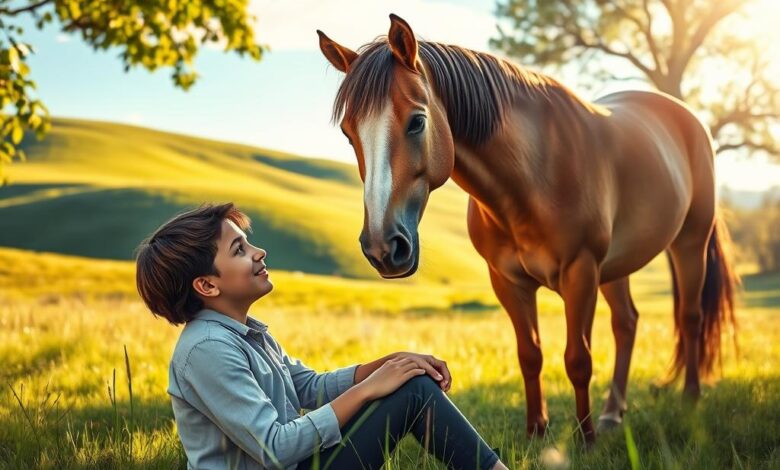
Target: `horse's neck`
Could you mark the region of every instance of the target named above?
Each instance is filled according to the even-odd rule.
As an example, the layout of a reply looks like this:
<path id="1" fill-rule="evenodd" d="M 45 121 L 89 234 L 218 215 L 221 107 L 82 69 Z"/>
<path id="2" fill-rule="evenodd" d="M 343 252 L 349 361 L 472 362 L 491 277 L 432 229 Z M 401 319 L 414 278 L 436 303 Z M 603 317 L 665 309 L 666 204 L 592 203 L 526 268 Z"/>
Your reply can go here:
<path id="1" fill-rule="evenodd" d="M 513 206 L 512 211 L 523 212 L 528 209 L 524 204 L 531 193 L 529 189 L 536 185 L 537 169 L 542 166 L 539 160 L 540 155 L 534 148 L 533 142 L 537 140 L 536 136 L 526 132 L 518 132 L 512 136 L 509 125 L 505 127 L 485 144 L 475 147 L 461 142 L 455 141 L 455 164 L 451 178 L 486 210 L 504 214 L 509 208 L 504 206 L 508 204 Z"/>
<path id="2" fill-rule="evenodd" d="M 599 124 L 591 109 L 574 102 L 564 104 L 551 100 L 536 99 L 514 106 L 505 116 L 500 127 L 485 144 L 475 147 L 456 141 L 455 164 L 452 176 L 453 180 L 476 200 L 482 210 L 493 213 L 494 218 L 511 215 L 532 221 L 536 211 L 541 210 L 538 201 L 545 200 L 554 203 L 557 196 L 561 191 L 576 191 L 577 180 L 576 165 L 570 159 L 572 151 L 587 152 L 588 138 Z"/>

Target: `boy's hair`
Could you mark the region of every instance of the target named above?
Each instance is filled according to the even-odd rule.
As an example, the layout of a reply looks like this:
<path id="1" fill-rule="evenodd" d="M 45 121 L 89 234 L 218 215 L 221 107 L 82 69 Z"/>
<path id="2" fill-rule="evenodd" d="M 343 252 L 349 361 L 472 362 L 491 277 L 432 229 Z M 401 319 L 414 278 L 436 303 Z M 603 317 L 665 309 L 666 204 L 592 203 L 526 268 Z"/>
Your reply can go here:
<path id="1" fill-rule="evenodd" d="M 220 275 L 214 264 L 223 220 L 228 219 L 245 231 L 250 230 L 250 219 L 231 203 L 217 205 L 205 204 L 196 209 L 179 214 L 164 224 L 140 244 L 137 250 L 136 261 L 137 265 L 136 276 L 137 290 L 151 312 L 156 316 L 162 316 L 174 325 L 182 324 L 192 319 L 197 312 L 203 308 L 204 303 L 194 290 L 192 283 L 195 278 L 206 275 Z"/>

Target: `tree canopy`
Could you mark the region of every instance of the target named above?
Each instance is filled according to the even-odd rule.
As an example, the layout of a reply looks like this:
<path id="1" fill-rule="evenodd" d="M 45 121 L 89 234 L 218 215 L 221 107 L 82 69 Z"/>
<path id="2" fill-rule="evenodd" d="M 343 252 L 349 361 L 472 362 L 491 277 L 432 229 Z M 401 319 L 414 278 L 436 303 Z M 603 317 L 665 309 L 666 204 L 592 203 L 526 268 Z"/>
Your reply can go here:
<path id="1" fill-rule="evenodd" d="M 35 93 L 35 80 L 26 60 L 34 50 L 34 46 L 24 41 L 24 31 L 18 21 L 23 17 L 31 17 L 39 30 L 49 23 L 57 23 L 62 31 L 79 35 L 81 39 L 96 50 L 119 49 L 121 62 L 126 71 L 133 67 L 139 66 L 151 71 L 164 67 L 171 67 L 174 86 L 187 90 L 198 78 L 193 61 L 201 45 L 212 43 L 227 50 L 259 61 L 266 47 L 255 43 L 252 15 L 247 14 L 247 0 L 147 0 L 142 2 L 127 0 L 31 0 L 25 3 L 14 0 L 0 0 L 0 133 L 0 182 L 4 182 L 4 166 L 14 159 L 24 159 L 24 154 L 18 147 L 27 129 L 42 137 L 50 126 L 49 110 Z"/>
<path id="2" fill-rule="evenodd" d="M 524 63 L 557 68 L 577 62 L 592 80 L 615 80 L 640 79 L 651 84 L 657 89 L 683 100 L 704 115 L 719 146 L 718 153 L 740 149 L 753 153 L 762 152 L 780 160 L 780 83 L 771 76 L 780 72 L 767 51 L 771 41 L 766 32 L 752 27 L 748 11 L 756 2 L 745 0 L 498 0 L 497 14 L 503 24 L 492 45 Z"/>

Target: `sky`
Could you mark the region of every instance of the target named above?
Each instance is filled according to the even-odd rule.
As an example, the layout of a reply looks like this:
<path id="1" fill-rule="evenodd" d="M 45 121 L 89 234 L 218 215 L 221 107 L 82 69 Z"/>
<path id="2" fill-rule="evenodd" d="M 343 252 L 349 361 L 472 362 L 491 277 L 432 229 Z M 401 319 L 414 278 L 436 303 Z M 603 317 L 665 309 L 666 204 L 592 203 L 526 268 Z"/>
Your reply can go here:
<path id="1" fill-rule="evenodd" d="M 62 33 L 55 21 L 40 32 L 27 23 L 23 40 L 32 44 L 36 51 L 28 60 L 41 97 L 54 117 L 69 117 L 126 123 L 225 141 L 238 142 L 308 156 L 354 162 L 354 154 L 341 132 L 330 123 L 331 106 L 342 75 L 324 59 L 318 48 L 316 29 L 320 29 L 338 42 L 353 49 L 387 32 L 389 25 L 388 13 L 395 13 L 407 20 L 419 37 L 489 52 L 488 39 L 496 35 L 495 3 L 490 0 L 360 0 L 252 0 L 249 9 L 257 18 L 255 30 L 258 43 L 270 45 L 271 50 L 258 62 L 212 48 L 203 48 L 194 62 L 200 78 L 190 90 L 185 92 L 173 86 L 169 70 L 162 69 L 152 73 L 137 68 L 125 73 L 118 57 L 119 50 L 93 51 L 76 36 Z M 717 159 L 717 179 L 735 190 L 763 190 L 780 183 L 780 167 L 758 159 L 723 155 Z M 596 98 L 565 77 L 557 77 L 588 99 Z M 633 84 L 618 83 L 605 86 L 599 93 L 637 86 Z"/>

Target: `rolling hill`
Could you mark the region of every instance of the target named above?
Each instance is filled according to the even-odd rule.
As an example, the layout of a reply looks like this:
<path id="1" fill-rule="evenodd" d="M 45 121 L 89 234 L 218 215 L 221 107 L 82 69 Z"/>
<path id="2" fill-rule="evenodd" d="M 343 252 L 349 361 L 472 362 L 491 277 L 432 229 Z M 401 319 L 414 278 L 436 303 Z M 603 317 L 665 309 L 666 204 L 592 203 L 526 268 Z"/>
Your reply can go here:
<path id="1" fill-rule="evenodd" d="M 362 224 L 362 189 L 355 166 L 324 160 L 312 159 L 244 145 L 226 143 L 120 124 L 68 119 L 55 119 L 50 134 L 41 142 L 29 136 L 21 143 L 29 158 L 8 168 L 11 185 L 0 188 L 0 246 L 115 260 L 130 260 L 137 244 L 155 228 L 176 213 L 207 201 L 233 201 L 253 219 L 253 241 L 269 251 L 269 266 L 283 270 L 361 278 L 378 278 L 361 254 L 357 240 Z M 421 226 L 422 254 L 421 268 L 415 279 L 439 282 L 486 283 L 486 267 L 471 246 L 466 232 L 465 213 L 467 196 L 451 183 L 433 193 Z"/>

